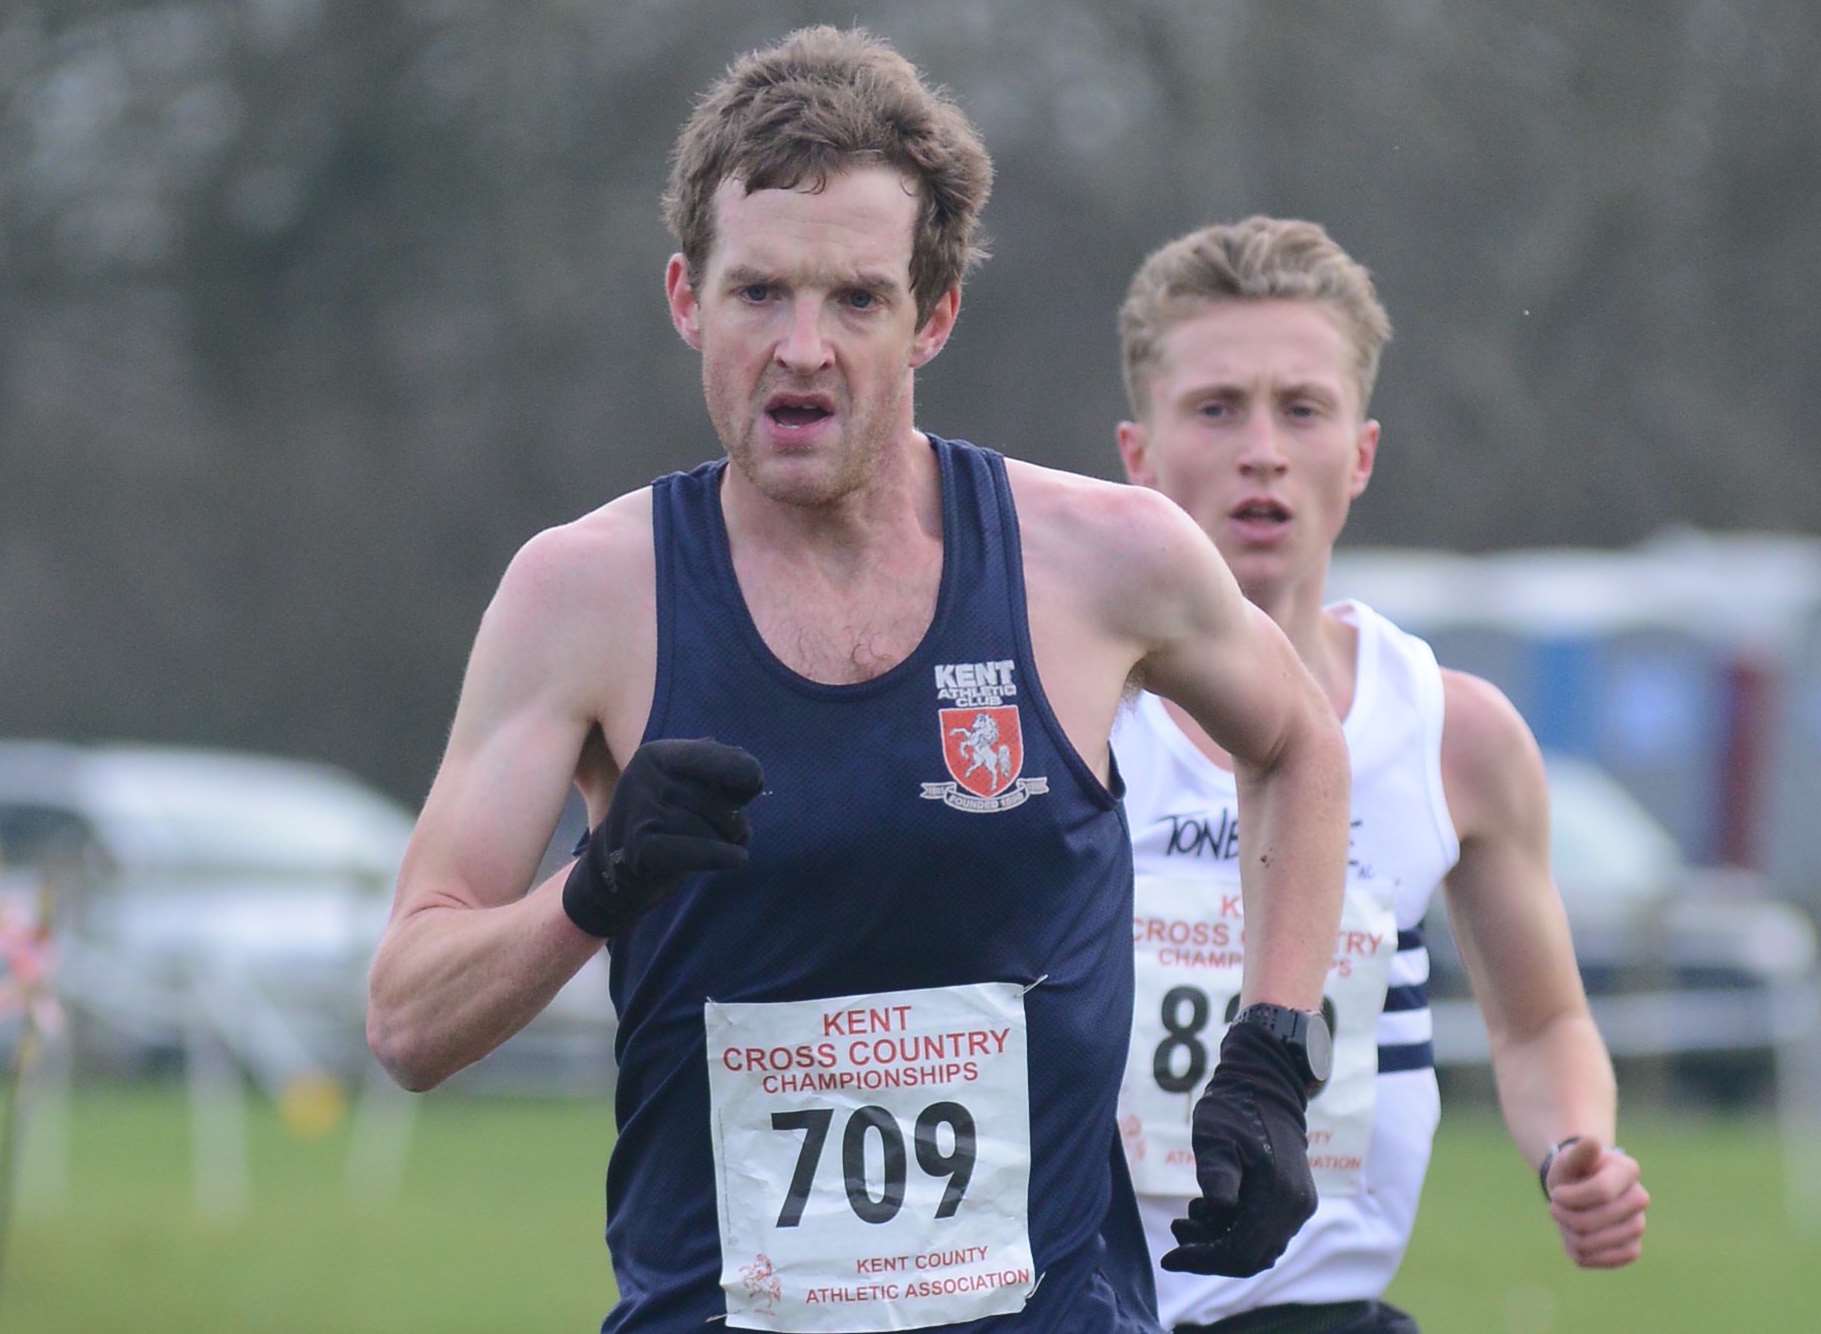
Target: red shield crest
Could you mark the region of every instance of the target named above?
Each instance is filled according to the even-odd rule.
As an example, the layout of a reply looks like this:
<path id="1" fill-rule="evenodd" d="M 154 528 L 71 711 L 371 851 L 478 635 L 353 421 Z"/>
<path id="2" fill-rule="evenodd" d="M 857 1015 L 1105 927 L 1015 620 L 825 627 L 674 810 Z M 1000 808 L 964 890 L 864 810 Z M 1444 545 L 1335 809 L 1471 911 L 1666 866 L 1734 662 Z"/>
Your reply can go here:
<path id="1" fill-rule="evenodd" d="M 1022 770 L 1023 754 L 1019 709 L 1014 705 L 939 709 L 943 750 L 949 772 L 961 787 L 981 798 L 993 798 L 1011 786 Z"/>

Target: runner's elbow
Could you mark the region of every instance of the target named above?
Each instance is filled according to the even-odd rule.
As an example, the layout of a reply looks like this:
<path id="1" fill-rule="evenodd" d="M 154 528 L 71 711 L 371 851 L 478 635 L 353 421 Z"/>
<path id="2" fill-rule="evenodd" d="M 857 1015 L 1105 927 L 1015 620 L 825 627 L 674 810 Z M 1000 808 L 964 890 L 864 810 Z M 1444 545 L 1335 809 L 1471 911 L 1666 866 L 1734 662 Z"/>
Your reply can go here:
<path id="1" fill-rule="evenodd" d="M 366 1036 L 369 1049 L 391 1078 L 409 1092 L 423 1092 L 435 1087 L 455 1070 L 438 1059 L 438 1053 L 420 1024 L 414 1024 L 394 1006 L 383 1004 L 375 997 L 370 999 L 366 1020 Z"/>

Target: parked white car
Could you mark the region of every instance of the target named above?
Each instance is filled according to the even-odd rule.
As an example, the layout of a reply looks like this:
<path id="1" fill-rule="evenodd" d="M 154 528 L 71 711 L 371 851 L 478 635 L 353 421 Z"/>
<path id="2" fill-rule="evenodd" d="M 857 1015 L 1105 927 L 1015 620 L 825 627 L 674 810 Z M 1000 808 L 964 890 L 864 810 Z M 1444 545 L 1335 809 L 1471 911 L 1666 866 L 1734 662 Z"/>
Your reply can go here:
<path id="1" fill-rule="evenodd" d="M 221 750 L 0 740 L 0 896 L 15 917 L 36 911 L 40 885 L 52 886 L 58 989 L 70 1014 L 79 1060 L 132 1070 L 180 1054 L 200 1026 L 225 1043 L 256 1079 L 275 1092 L 300 1075 L 320 1071 L 347 1077 L 370 1069 L 364 1039 L 365 978 L 390 907 L 393 885 L 413 823 L 413 812 L 338 768 L 307 761 Z M 525 1031 L 461 1079 L 469 1087 L 589 1091 L 611 1088 L 614 1023 L 603 956 L 581 972 Z M 547 859 L 554 870 L 576 830 L 565 828 Z M 0 1015 L 0 1046 L 7 1040 L 7 1021 Z"/>
<path id="2" fill-rule="evenodd" d="M 0 838 L 16 908 L 24 885 L 49 885 L 58 960 L 58 986 L 75 1021 L 84 1057 L 135 1060 L 181 1045 L 185 1032 L 199 1023 L 217 1028 L 250 1059 L 274 1066 L 344 1068 L 356 1059 L 366 964 L 384 922 L 393 881 L 412 823 L 408 811 L 340 770 L 304 761 L 222 751 L 121 745 L 0 742 Z"/>

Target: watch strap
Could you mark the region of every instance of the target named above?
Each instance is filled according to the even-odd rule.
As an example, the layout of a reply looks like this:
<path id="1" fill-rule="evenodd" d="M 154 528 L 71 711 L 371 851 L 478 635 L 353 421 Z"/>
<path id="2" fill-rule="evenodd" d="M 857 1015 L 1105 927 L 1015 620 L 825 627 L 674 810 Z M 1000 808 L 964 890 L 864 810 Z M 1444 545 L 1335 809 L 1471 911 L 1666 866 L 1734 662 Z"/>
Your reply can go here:
<path id="1" fill-rule="evenodd" d="M 1548 1174 L 1554 1160 L 1559 1152 L 1580 1141 L 1583 1136 L 1573 1135 L 1556 1142 L 1548 1149 L 1538 1168 L 1538 1179 L 1546 1202 L 1551 1199 L 1548 1183 Z"/>

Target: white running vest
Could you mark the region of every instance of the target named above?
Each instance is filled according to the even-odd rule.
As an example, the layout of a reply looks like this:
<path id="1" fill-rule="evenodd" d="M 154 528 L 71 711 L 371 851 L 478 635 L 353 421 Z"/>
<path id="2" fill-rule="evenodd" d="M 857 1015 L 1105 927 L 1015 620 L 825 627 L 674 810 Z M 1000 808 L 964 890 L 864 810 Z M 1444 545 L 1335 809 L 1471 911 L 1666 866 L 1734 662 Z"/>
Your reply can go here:
<path id="1" fill-rule="evenodd" d="M 1260 1305 L 1376 1299 L 1392 1280 L 1410 1238 L 1439 1113 L 1421 923 L 1433 891 L 1458 858 L 1459 844 L 1444 796 L 1439 765 L 1444 706 L 1440 673 L 1430 647 L 1357 601 L 1327 608 L 1359 630 L 1355 693 L 1343 726 L 1352 766 L 1352 819 L 1346 911 L 1329 980 L 1336 1040 L 1336 1077 L 1310 1106 L 1311 1158 L 1322 1195 L 1319 1207 L 1273 1268 L 1249 1279 L 1156 1272 L 1162 1323 L 1208 1323 Z M 1168 1227 L 1195 1190 L 1191 1165 L 1183 1161 L 1188 1110 L 1207 1079 L 1238 985 L 1239 949 L 1236 788 L 1232 774 L 1211 763 L 1172 721 L 1158 697 L 1140 693 L 1117 717 L 1111 740 L 1124 780 L 1136 871 L 1135 943 L 1138 980 L 1133 1044 L 1121 1097 L 1121 1128 L 1154 1260 L 1175 1244 Z"/>

